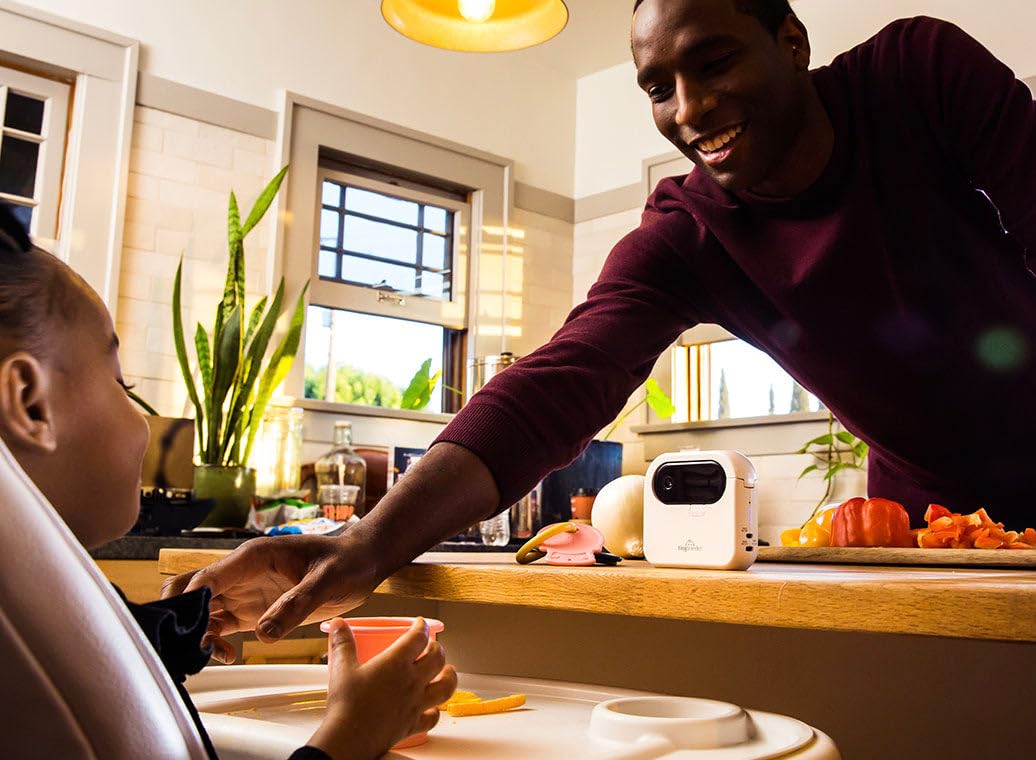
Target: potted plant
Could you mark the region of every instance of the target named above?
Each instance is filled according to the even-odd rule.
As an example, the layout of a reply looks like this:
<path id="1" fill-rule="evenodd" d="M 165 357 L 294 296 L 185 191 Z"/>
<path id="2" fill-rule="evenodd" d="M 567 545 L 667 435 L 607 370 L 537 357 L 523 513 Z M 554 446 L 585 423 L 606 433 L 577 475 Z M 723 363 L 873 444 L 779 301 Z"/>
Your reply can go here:
<path id="1" fill-rule="evenodd" d="M 267 354 L 283 305 L 285 280 L 281 279 L 272 300 L 264 296 L 248 311 L 245 301 L 244 239 L 265 215 L 287 172 L 287 165 L 267 184 L 242 224 L 234 192 L 230 194 L 228 212 L 228 264 L 224 293 L 217 307 L 211 334 L 199 323 L 194 336 L 196 370 L 200 377 L 197 385 L 185 341 L 181 304 L 182 257 L 176 273 L 172 303 L 174 338 L 177 358 L 195 412 L 199 463 L 194 470 L 195 497 L 215 499 L 215 505 L 202 524 L 213 526 L 244 526 L 255 489 L 255 471 L 248 467 L 257 434 L 271 396 L 287 374 L 298 350 L 304 314 L 305 286 L 298 296 L 287 331 L 267 358 Z"/>
<path id="2" fill-rule="evenodd" d="M 827 433 L 807 441 L 796 453 L 801 454 L 810 454 L 814 459 L 814 463 L 809 465 L 798 475 L 799 480 L 813 472 L 821 474 L 825 485 L 825 489 L 807 522 L 828 504 L 835 491 L 836 477 L 839 472 L 847 471 L 866 472 L 866 460 L 869 448 L 866 443 L 847 431 L 834 431 L 836 421 L 832 413 L 828 410 L 828 429 Z"/>

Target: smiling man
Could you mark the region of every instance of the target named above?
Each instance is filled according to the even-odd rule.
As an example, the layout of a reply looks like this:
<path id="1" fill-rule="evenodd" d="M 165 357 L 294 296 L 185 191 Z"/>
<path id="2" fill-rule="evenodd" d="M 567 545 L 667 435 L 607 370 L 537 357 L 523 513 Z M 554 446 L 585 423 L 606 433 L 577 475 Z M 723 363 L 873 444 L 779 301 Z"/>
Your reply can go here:
<path id="1" fill-rule="evenodd" d="M 262 639 L 276 639 L 305 618 L 323 618 L 355 606 L 385 577 L 437 542 L 517 501 L 548 472 L 569 462 L 617 413 L 679 333 L 700 322 L 717 323 L 770 355 L 825 402 L 843 424 L 870 444 L 868 491 L 904 503 L 917 524 L 930 501 L 967 513 L 981 506 L 1016 530 L 1036 520 L 1027 476 L 1036 455 L 1036 283 L 1026 256 L 1036 256 L 1036 112 L 1030 91 L 980 44 L 952 24 L 922 17 L 896 22 L 826 66 L 811 71 L 808 33 L 785 0 L 643 0 L 634 7 L 632 42 L 637 74 L 660 131 L 697 166 L 689 175 L 663 180 L 648 201 L 640 225 L 615 246 L 590 292 L 548 344 L 501 373 L 469 401 L 413 471 L 342 538 L 258 539 L 191 579 L 176 578 L 168 593 L 210 584 L 218 603 L 213 632 L 223 634 L 257 625 Z"/>

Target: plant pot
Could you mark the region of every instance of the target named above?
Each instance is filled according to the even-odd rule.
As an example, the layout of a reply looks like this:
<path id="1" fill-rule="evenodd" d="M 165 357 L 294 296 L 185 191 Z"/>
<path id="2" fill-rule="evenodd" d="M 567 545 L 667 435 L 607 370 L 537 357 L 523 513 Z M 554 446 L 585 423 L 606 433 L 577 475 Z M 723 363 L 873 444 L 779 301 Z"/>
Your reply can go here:
<path id="1" fill-rule="evenodd" d="M 211 510 L 201 523 L 202 527 L 245 527 L 256 488 L 256 473 L 254 469 L 238 466 L 196 465 L 194 471 L 194 490 L 196 499 L 213 499 L 215 503 Z"/>

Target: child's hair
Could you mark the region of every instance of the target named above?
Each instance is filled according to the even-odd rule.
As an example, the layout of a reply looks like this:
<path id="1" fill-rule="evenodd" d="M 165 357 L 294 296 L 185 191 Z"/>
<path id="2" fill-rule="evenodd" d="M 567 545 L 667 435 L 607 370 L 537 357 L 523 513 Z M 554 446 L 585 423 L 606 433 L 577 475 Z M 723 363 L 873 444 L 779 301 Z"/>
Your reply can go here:
<path id="1" fill-rule="evenodd" d="M 60 260 L 32 244 L 26 230 L 7 205 L 0 203 L 0 359 L 16 350 L 23 349 L 43 354 L 47 351 L 45 335 L 48 324 L 57 314 L 66 324 L 75 317 L 81 296 L 78 277 Z"/>

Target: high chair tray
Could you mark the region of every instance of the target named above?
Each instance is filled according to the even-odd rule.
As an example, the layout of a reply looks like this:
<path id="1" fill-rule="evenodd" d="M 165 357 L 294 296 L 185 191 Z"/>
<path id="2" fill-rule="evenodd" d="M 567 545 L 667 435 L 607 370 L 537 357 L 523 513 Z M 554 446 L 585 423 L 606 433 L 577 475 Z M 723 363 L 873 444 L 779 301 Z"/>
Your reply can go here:
<path id="1" fill-rule="evenodd" d="M 796 720 L 773 714 L 745 711 L 756 735 L 747 743 L 713 749 L 678 749 L 660 737 L 644 735 L 634 740 L 603 738 L 590 728 L 591 713 L 598 704 L 619 698 L 656 697 L 651 693 L 573 683 L 461 673 L 458 687 L 488 699 L 519 693 L 528 695 L 525 707 L 497 714 L 452 717 L 444 711 L 425 745 L 389 752 L 385 757 L 391 760 L 453 760 L 458 759 L 527 760 L 531 757 L 600 760 L 759 760 L 778 757 L 799 760 L 836 760 L 839 756 L 829 737 Z M 221 760 L 268 759 L 283 760 L 309 739 L 325 713 L 327 669 L 320 665 L 257 665 L 210 667 L 186 682 Z"/>

